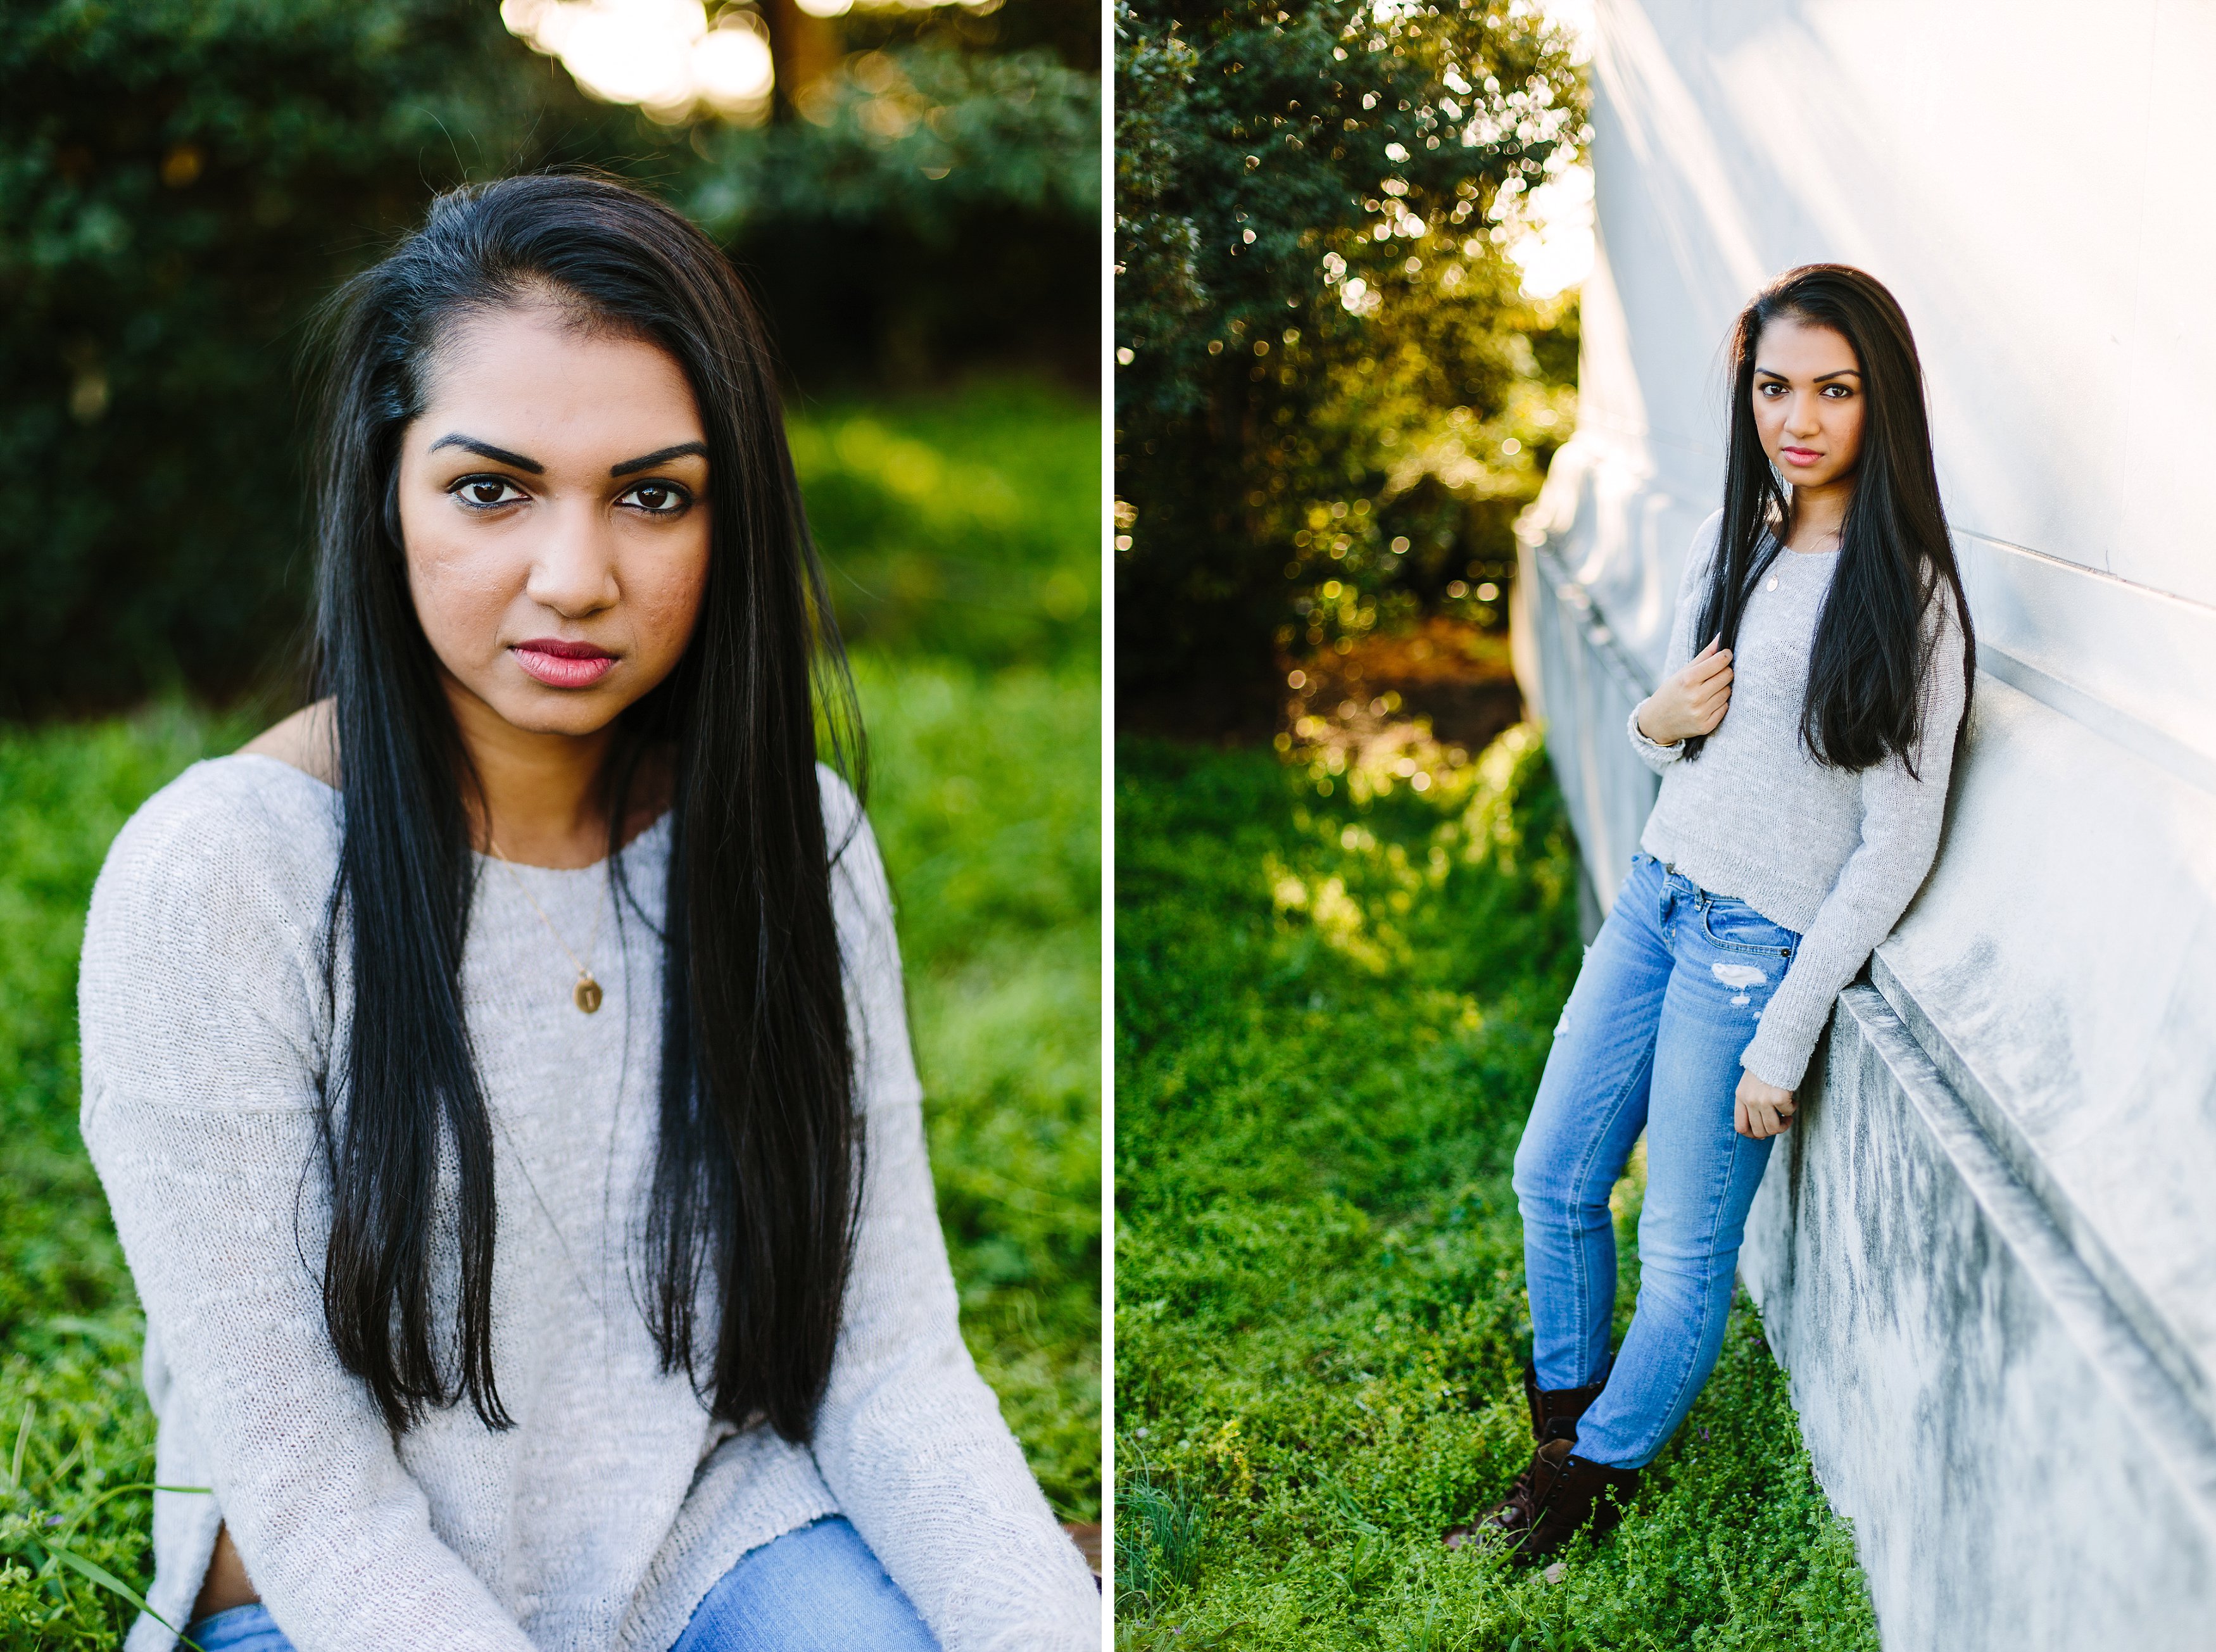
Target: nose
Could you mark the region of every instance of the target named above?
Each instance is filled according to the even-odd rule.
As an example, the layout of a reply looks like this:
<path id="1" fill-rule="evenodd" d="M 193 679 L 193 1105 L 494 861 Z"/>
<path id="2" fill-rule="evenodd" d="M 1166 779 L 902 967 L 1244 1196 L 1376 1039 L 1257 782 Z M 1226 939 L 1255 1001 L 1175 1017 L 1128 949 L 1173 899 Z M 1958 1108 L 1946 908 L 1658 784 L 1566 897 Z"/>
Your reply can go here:
<path id="1" fill-rule="evenodd" d="M 1817 395 L 1807 393 L 1796 393 L 1791 398 L 1784 428 L 1788 436 L 1813 435 L 1821 430 Z"/>
<path id="2" fill-rule="evenodd" d="M 612 523 L 588 500 L 565 502 L 554 514 L 533 559 L 526 592 L 534 601 L 568 618 L 581 618 L 612 606 L 619 598 Z"/>

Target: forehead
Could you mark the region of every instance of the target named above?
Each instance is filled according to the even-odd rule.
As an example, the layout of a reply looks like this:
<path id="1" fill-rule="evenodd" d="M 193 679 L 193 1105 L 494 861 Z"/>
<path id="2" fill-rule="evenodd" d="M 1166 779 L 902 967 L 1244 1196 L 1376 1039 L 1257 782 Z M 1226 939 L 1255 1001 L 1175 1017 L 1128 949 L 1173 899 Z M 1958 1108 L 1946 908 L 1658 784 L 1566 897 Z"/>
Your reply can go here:
<path id="1" fill-rule="evenodd" d="M 551 450 L 612 446 L 623 449 L 619 457 L 701 437 L 701 422 L 690 385 L 676 360 L 658 345 L 633 335 L 580 325 L 575 317 L 547 303 L 477 312 L 457 320 L 446 330 L 429 364 L 421 426 L 456 430 L 545 459 L 532 444 Z"/>
<path id="2" fill-rule="evenodd" d="M 1813 378 L 1844 370 L 1858 370 L 1859 365 L 1847 339 L 1835 329 L 1785 316 L 1765 325 L 1756 349 L 1756 370 L 1793 379 Z"/>

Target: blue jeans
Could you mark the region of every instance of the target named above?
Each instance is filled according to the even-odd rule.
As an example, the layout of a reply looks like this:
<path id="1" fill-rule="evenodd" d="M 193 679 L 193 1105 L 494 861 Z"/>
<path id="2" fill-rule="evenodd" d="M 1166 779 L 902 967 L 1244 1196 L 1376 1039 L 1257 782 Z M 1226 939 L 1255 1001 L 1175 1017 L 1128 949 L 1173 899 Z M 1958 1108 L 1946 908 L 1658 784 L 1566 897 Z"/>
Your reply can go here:
<path id="1" fill-rule="evenodd" d="M 1514 1182 L 1523 1215 L 1536 1376 L 1542 1390 L 1607 1385 L 1578 1423 L 1577 1455 L 1612 1467 L 1644 1467 L 1676 1431 L 1711 1372 L 1720 1349 L 1746 1217 L 1772 1143 L 1737 1134 L 1733 1119 L 1740 1057 L 1801 939 L 1735 899 L 1713 895 L 1642 852 L 1585 959 L 1560 1021 L 1516 1158 Z M 1639 1230 L 1640 1283 L 1634 1317 L 1612 1365 L 1608 1354 L 1616 1285 L 1616 1246 L 1609 1197 L 1642 1129 L 1647 1132 L 1647 1184 Z"/>
<path id="2" fill-rule="evenodd" d="M 705 1598 L 671 1652 L 939 1652 L 939 1643 L 847 1520 L 834 1516 L 795 1531 L 742 1556 Z M 186 1633 L 206 1652 L 292 1652 L 292 1644 L 259 1603 L 211 1615 L 191 1624 Z"/>

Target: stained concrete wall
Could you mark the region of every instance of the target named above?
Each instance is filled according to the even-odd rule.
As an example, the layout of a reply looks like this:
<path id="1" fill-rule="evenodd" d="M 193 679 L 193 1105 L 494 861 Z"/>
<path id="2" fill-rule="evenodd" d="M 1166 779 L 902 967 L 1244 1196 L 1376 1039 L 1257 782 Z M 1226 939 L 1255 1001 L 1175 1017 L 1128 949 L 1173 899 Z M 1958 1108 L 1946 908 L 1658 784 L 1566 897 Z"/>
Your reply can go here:
<path id="1" fill-rule="evenodd" d="M 1686 541 L 1720 494 L 1723 340 L 1737 307 L 1770 274 L 1817 258 L 1869 268 L 1901 298 L 1924 353 L 1941 477 L 1981 642 L 1973 734 L 1934 874 L 1839 1011 L 1809 1104 L 1757 1201 L 1744 1271 L 1786 1361 L 1819 1476 L 1856 1527 L 1889 1646 L 2216 1646 L 2216 550 L 2196 447 L 2216 422 L 2216 8 L 2185 0 L 2127 0 L 2094 9 L 2031 0 L 1600 0 L 1594 69 L 1598 266 L 1585 287 L 1580 427 L 1528 519 L 1516 611 L 1519 669 L 1572 806 L 1597 908 L 1611 897 L 1653 792 L 1621 727 L 1659 667 Z"/>

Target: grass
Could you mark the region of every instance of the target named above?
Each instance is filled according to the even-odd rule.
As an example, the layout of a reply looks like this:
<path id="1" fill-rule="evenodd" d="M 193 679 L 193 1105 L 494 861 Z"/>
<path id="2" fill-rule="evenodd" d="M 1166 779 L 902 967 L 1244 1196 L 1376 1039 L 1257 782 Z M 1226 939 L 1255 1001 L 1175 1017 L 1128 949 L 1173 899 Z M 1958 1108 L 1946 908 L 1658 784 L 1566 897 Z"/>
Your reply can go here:
<path id="1" fill-rule="evenodd" d="M 1098 411 L 1044 391 L 989 385 L 940 404 L 832 409 L 796 423 L 795 445 L 828 554 L 883 565 L 944 546 L 953 527 L 855 508 L 872 486 L 896 502 L 942 484 L 976 491 L 974 556 L 1008 572 L 1000 602 L 963 652 L 963 570 L 919 580 L 874 614 L 855 663 L 872 755 L 869 807 L 894 885 L 935 1174 L 970 1345 L 1061 1519 L 1099 1519 L 1099 842 L 1097 555 L 1092 517 Z M 153 1429 L 138 1378 L 143 1321 L 77 1128 L 76 968 L 86 901 L 108 844 L 137 804 L 192 761 L 232 749 L 255 730 L 243 719 L 172 707 L 93 724 L 0 730 L 0 1649 L 112 1648 L 134 1613 L 114 1588 L 47 1562 L 63 1546 L 126 1589 L 143 1587 L 151 1568 L 146 1523 Z M 854 447 L 846 500 L 828 478 L 840 440 Z M 861 428 L 893 452 L 884 476 L 871 483 Z M 1074 565 L 1093 570 L 1074 599 L 1052 582 Z M 996 429 L 1005 446 L 995 464 L 983 445 Z"/>
<path id="2" fill-rule="evenodd" d="M 793 457 L 844 633 L 866 647 L 958 657 L 996 668 L 1098 660 L 1099 636 L 1099 429 L 1097 410 L 1037 382 L 987 380 L 955 392 L 902 401 L 838 402 L 804 406 L 789 424 Z"/>
<path id="3" fill-rule="evenodd" d="M 1285 766 L 1269 755 L 1130 742 L 1118 746 L 1116 996 L 1117 1639 L 1123 1648 L 1651 1649 L 1873 1649 L 1877 1635 L 1849 1532 L 1815 1486 L 1777 1369 L 1743 1304 L 1714 1380 L 1646 1480 L 1633 1516 L 1597 1553 L 1581 1538 L 1554 1583 L 1488 1552 L 1445 1550 L 1438 1534 L 1502 1493 L 1530 1451 L 1518 1376 L 1529 1339 L 1519 1223 L 1507 1178 L 1517 1134 L 1579 959 L 1569 833 L 1534 735 L 1518 727 L 1474 762 L 1430 773 L 1423 792 L 1388 773 L 1331 775 Z M 1635 1291 L 1636 1176 L 1617 1190 L 1626 1256 L 1618 1331 Z"/>

